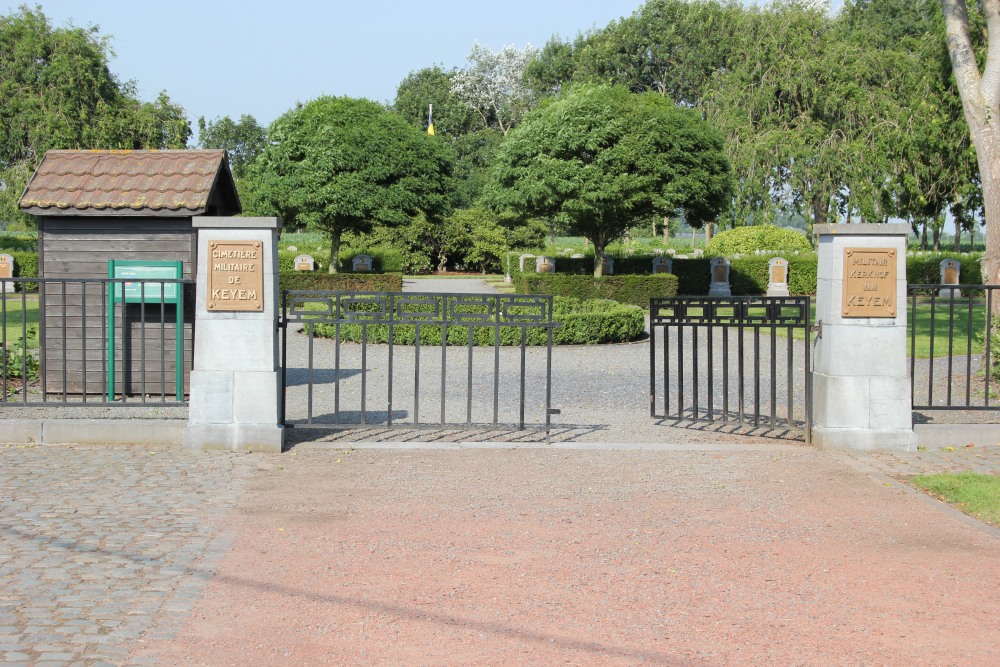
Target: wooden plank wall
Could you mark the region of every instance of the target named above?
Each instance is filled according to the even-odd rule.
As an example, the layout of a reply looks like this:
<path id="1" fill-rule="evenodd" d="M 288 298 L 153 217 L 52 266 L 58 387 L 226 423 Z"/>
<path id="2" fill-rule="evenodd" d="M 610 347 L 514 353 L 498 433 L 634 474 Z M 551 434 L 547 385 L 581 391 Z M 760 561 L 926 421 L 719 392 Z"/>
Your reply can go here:
<path id="1" fill-rule="evenodd" d="M 161 261 L 183 261 L 183 278 L 192 278 L 196 260 L 196 237 L 189 218 L 157 218 L 135 217 L 101 218 L 81 217 L 46 217 L 39 220 L 40 271 L 45 278 L 107 278 L 108 260 Z M 68 283 L 64 293 L 62 285 L 47 285 L 42 294 L 41 331 L 44 338 L 43 368 L 48 393 L 101 394 L 106 386 L 107 309 L 111 301 L 108 290 L 97 284 Z M 175 394 L 175 312 L 173 304 L 162 307 L 158 303 L 142 306 L 136 304 L 118 305 L 116 313 L 116 388 L 134 395 L 141 393 L 145 376 L 145 394 L 158 397 L 164 391 L 170 399 Z M 194 286 L 185 286 L 183 324 L 185 393 L 193 358 Z M 163 350 L 161 369 L 161 339 Z"/>

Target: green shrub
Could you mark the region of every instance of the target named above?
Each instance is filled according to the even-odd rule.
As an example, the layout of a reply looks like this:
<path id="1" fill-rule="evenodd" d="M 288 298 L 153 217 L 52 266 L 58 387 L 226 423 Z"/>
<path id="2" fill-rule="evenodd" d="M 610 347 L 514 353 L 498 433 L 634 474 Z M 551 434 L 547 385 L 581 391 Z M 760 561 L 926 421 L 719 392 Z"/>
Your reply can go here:
<path id="1" fill-rule="evenodd" d="M 960 275 L 960 283 L 974 285 L 982 284 L 981 261 L 981 253 L 963 255 L 956 253 L 927 253 L 907 256 L 907 281 L 911 284 L 940 284 L 940 262 L 946 259 L 958 260 L 961 266 Z"/>
<path id="2" fill-rule="evenodd" d="M 6 232 L 0 232 L 0 251 L 4 251 L 9 252 L 14 250 L 25 251 L 33 251 L 37 252 L 37 234 L 33 234 Z"/>
<path id="3" fill-rule="evenodd" d="M 37 251 L 29 250 L 6 250 L 14 259 L 14 277 L 31 278 L 39 276 L 39 259 Z M 29 283 L 20 283 L 16 288 L 28 291 L 37 291 L 39 283 L 31 282 Z"/>
<path id="4" fill-rule="evenodd" d="M 387 274 L 342 273 L 334 274 L 315 272 L 303 272 L 288 271 L 279 273 L 279 287 L 283 290 L 319 290 L 342 291 L 397 292 L 402 291 L 402 275 L 397 273 Z"/>
<path id="5" fill-rule="evenodd" d="M 358 250 L 347 248 L 342 249 L 339 254 L 340 263 L 339 272 L 344 273 L 352 273 L 353 258 L 360 254 L 366 254 L 372 257 L 373 267 L 372 271 L 376 273 L 391 272 L 401 272 L 403 268 L 402 254 L 394 248 L 377 247 Z M 317 263 L 316 273 L 327 273 L 328 250 L 321 256 L 316 251 L 310 252 L 308 248 L 297 247 L 297 251 L 279 250 L 278 255 L 279 272 L 290 272 L 295 270 L 294 260 L 298 255 L 305 254 L 313 256 Z"/>
<path id="6" fill-rule="evenodd" d="M 714 236 L 706 248 L 706 253 L 713 256 L 723 256 L 731 258 L 735 255 L 742 254 L 750 254 L 760 251 L 776 251 L 787 252 L 796 250 L 811 251 L 811 246 L 805 236 L 792 229 L 781 228 L 771 225 L 751 225 L 723 231 Z"/>
<path id="7" fill-rule="evenodd" d="M 678 287 L 677 277 L 669 274 L 643 275 L 614 275 L 597 278 L 592 276 L 526 272 L 517 275 L 516 289 L 519 293 L 532 294 L 548 294 L 579 299 L 606 299 L 622 303 L 648 308 L 651 298 L 676 296 Z"/>
<path id="8" fill-rule="evenodd" d="M 556 297 L 553 301 L 553 320 L 563 326 L 553 330 L 553 343 L 558 345 L 575 344 L 599 344 L 630 341 L 641 337 L 646 329 L 642 308 L 605 300 L 584 300 Z M 360 342 L 365 329 L 369 343 L 388 343 L 388 325 L 384 324 L 340 324 L 340 340 Z M 495 344 L 496 330 L 492 325 L 473 326 L 473 345 L 490 346 Z M 393 339 L 395 344 L 412 345 L 416 338 L 416 326 L 399 324 L 393 326 Z M 440 345 L 442 341 L 442 326 L 422 324 L 420 330 L 421 345 Z M 500 326 L 499 331 L 500 345 L 515 346 L 521 344 L 522 328 L 514 326 Z M 469 326 L 458 325 L 447 327 L 448 345 L 468 345 Z M 529 326 L 525 330 L 525 344 L 530 345 L 546 345 L 548 338 L 547 329 Z M 337 327 L 331 324 L 315 324 L 315 335 L 322 337 L 335 337 Z M 409 305 L 403 309 L 414 313 L 426 310 L 427 306 Z M 512 315 L 517 316 L 517 306 L 512 306 L 507 311 Z"/>

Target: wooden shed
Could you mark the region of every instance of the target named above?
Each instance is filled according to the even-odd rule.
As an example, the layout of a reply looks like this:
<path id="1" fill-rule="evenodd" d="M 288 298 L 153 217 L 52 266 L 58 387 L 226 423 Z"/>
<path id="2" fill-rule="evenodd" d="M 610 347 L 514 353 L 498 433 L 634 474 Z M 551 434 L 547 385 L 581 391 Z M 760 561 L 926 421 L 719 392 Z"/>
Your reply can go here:
<path id="1" fill-rule="evenodd" d="M 108 278 L 109 261 L 182 262 L 183 278 L 195 278 L 197 245 L 191 218 L 201 215 L 225 216 L 241 213 L 242 209 L 224 150 L 109 151 L 97 150 L 57 150 L 47 152 L 18 202 L 21 209 L 38 218 L 39 276 L 71 282 L 43 284 L 40 288 L 40 327 L 42 363 L 47 392 L 101 394 L 106 389 L 107 319 L 111 291 L 108 286 L 71 280 Z M 114 348 L 117 392 L 154 394 L 175 392 L 176 305 L 119 303 Z M 195 292 L 190 284 L 183 291 L 183 365 L 190 371 L 193 355 L 193 331 Z"/>

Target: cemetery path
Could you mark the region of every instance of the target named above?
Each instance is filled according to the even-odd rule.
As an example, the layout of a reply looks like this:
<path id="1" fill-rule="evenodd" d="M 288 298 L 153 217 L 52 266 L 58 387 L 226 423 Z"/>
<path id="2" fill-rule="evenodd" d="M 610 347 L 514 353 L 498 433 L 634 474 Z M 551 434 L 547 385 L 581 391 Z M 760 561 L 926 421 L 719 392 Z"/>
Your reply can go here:
<path id="1" fill-rule="evenodd" d="M 660 665 L 997 664 L 1000 660 L 999 538 L 934 508 L 927 499 L 862 467 L 848 455 L 774 444 L 750 450 L 719 446 L 702 450 L 634 451 L 599 449 L 327 449 L 255 457 L 259 466 L 229 523 L 236 540 L 178 634 L 141 640 L 129 662 L 171 665 L 491 664 Z"/>

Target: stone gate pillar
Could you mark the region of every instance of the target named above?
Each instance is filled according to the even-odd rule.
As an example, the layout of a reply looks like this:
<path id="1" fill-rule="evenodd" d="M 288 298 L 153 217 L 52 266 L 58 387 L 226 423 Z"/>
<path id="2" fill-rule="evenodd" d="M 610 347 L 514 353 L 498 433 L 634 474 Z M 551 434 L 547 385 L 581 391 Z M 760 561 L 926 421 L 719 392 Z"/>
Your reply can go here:
<path id="1" fill-rule="evenodd" d="M 907 366 L 906 243 L 910 228 L 907 224 L 816 225 L 814 231 L 818 239 L 818 277 L 816 307 L 817 331 L 814 346 L 812 441 L 819 447 L 863 450 L 880 449 L 911 449 L 913 442 L 910 377 Z"/>
<path id="2" fill-rule="evenodd" d="M 189 422 L 185 436 L 187 446 L 196 449 L 281 452 L 284 433 L 279 410 L 282 393 L 277 330 L 278 318 L 278 286 L 277 239 L 281 224 L 279 218 L 201 217 L 192 218 L 197 234 L 197 271 L 194 361 L 190 384 Z"/>

